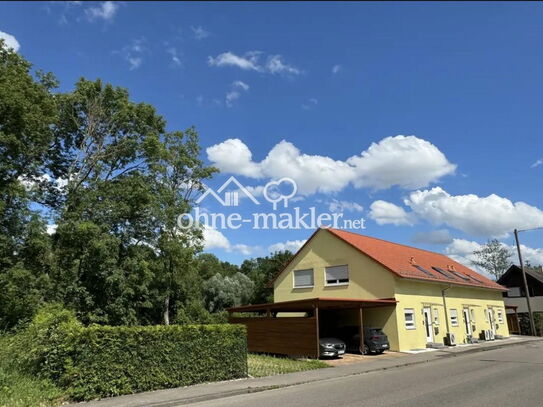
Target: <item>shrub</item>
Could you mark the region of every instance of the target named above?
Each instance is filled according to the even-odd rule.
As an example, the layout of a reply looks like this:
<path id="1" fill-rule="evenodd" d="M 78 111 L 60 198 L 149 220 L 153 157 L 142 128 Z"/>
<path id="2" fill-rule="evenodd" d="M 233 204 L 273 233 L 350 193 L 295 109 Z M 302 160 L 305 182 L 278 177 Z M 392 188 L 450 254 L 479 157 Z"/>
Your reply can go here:
<path id="1" fill-rule="evenodd" d="M 181 325 L 138 327 L 81 326 L 72 312 L 51 305 L 38 313 L 27 327 L 12 335 L 4 337 L 1 343 L 0 358 L 13 361 L 7 367 L 15 369 L 23 374 L 30 374 L 52 382 L 64 389 L 71 398 L 81 400 L 189 385 L 198 383 L 247 377 L 247 348 L 245 327 L 238 325 Z"/>
<path id="2" fill-rule="evenodd" d="M 63 381 L 68 386 L 71 397 L 78 400 L 132 393 L 136 392 L 189 385 L 198 383 L 247 377 L 247 351 L 244 327 L 233 325 L 195 325 L 175 326 L 134 327 L 113 327 L 93 326 L 82 330 L 75 343 L 76 352 L 73 357 L 72 364 L 66 371 Z"/>

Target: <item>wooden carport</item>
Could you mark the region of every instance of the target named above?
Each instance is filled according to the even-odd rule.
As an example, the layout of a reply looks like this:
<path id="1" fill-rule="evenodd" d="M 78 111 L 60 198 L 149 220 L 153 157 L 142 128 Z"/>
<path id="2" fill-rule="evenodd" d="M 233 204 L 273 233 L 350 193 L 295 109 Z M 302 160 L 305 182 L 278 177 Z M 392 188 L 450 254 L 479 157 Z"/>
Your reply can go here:
<path id="1" fill-rule="evenodd" d="M 360 345 L 362 350 L 364 342 L 363 319 L 362 309 L 389 306 L 395 306 L 397 302 L 395 299 L 372 299 L 368 300 L 329 298 L 312 298 L 306 299 L 264 304 L 248 305 L 230 308 L 226 311 L 230 312 L 229 323 L 244 324 L 247 328 L 248 350 L 252 352 L 257 352 L 295 356 L 303 356 L 315 358 L 319 358 L 319 310 L 332 310 L 347 309 L 358 310 L 360 335 Z M 276 316 L 280 313 L 303 313 L 307 316 Z M 253 316 L 244 316 L 234 315 L 234 313 L 251 313 Z"/>

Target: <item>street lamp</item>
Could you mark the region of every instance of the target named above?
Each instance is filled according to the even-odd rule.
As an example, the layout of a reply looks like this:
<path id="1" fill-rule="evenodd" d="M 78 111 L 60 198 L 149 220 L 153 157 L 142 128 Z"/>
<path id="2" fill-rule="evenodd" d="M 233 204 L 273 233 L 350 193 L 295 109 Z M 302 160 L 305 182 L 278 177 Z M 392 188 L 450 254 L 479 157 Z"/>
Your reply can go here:
<path id="1" fill-rule="evenodd" d="M 515 229 L 514 232 L 516 243 L 519 260 L 521 270 L 522 274 L 525 293 L 529 317 L 531 332 L 533 336 L 537 335 L 535 327 L 535 323 L 531 307 L 530 297 L 524 265 L 522 258 L 521 250 L 518 236 L 518 232 L 527 231 L 532 230 L 543 229 L 543 227 L 520 230 Z"/>

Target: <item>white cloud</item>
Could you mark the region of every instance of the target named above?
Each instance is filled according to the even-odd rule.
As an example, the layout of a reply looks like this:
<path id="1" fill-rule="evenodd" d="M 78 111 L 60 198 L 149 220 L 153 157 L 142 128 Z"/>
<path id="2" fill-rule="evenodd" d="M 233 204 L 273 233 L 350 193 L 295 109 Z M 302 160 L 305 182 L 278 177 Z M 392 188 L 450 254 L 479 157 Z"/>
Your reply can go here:
<path id="1" fill-rule="evenodd" d="M 359 204 L 355 202 L 341 200 L 333 199 L 328 202 L 328 207 L 329 211 L 333 213 L 352 212 L 363 212 L 363 207 Z"/>
<path id="2" fill-rule="evenodd" d="M 281 55 L 272 55 L 274 56 L 269 56 L 267 61 L 265 67 L 267 71 L 273 74 L 285 74 L 298 75 L 302 73 L 302 71 L 295 67 L 284 62 Z"/>
<path id="3" fill-rule="evenodd" d="M 294 253 L 298 251 L 301 246 L 307 241 L 305 240 L 288 240 L 285 242 L 280 242 L 273 244 L 268 247 L 268 252 L 273 253 L 279 251 L 283 251 L 288 250 Z"/>
<path id="4" fill-rule="evenodd" d="M 531 166 L 531 168 L 535 168 L 543 164 L 543 159 L 538 159 L 538 160 L 534 162 Z"/>
<path id="5" fill-rule="evenodd" d="M 211 66 L 234 66 L 244 70 L 253 70 L 258 71 L 261 69 L 258 65 L 258 57 L 260 53 L 259 51 L 252 51 L 248 52 L 243 56 L 238 56 L 229 51 L 221 54 L 214 58 L 210 56 L 208 58 L 208 64 Z"/>
<path id="6" fill-rule="evenodd" d="M 369 217 L 374 220 L 380 225 L 388 224 L 392 224 L 397 226 L 402 225 L 412 225 L 415 220 L 412 214 L 406 212 L 403 208 L 392 203 L 381 200 L 376 200 L 370 206 L 370 210 Z"/>
<path id="7" fill-rule="evenodd" d="M 349 158 L 346 162 L 356 169 L 357 176 L 354 180 L 354 185 L 358 187 L 370 187 L 376 189 L 384 189 L 394 186 L 410 189 L 424 187 L 446 175 L 454 173 L 456 165 L 450 163 L 442 152 L 430 142 L 413 136 L 400 136 L 388 137 L 376 143 L 372 143 L 370 147 L 360 155 Z"/>
<path id="8" fill-rule="evenodd" d="M 450 233 L 447 229 L 441 229 L 439 230 L 435 230 L 424 232 L 419 232 L 414 235 L 412 239 L 413 243 L 441 244 L 449 244 L 453 242 L 453 239 Z"/>
<path id="9" fill-rule="evenodd" d="M 192 26 L 190 27 L 193 33 L 194 38 L 198 40 L 204 39 L 208 37 L 209 37 L 210 33 L 201 26 Z"/>
<path id="10" fill-rule="evenodd" d="M 342 66 L 338 64 L 332 67 L 332 72 L 333 74 L 337 74 L 342 70 Z"/>
<path id="11" fill-rule="evenodd" d="M 172 65 L 178 67 L 182 66 L 182 63 L 180 57 L 176 48 L 175 47 L 171 47 L 165 50 L 170 56 Z"/>
<path id="12" fill-rule="evenodd" d="M 526 228 L 543 226 L 543 211 L 535 207 L 522 202 L 513 203 L 509 199 L 493 194 L 486 197 L 480 197 L 474 194 L 453 196 L 438 186 L 431 189 L 412 192 L 404 202 L 419 217 L 435 224 L 446 224 L 476 236 L 485 236 L 496 237 L 505 236 L 516 228 Z"/>
<path id="13" fill-rule="evenodd" d="M 247 92 L 249 89 L 249 85 L 242 81 L 239 80 L 235 81 L 231 84 L 231 88 L 226 94 L 225 99 L 225 103 L 227 107 L 231 107 L 233 106 L 233 102 L 241 97 L 241 92 Z"/>
<path id="14" fill-rule="evenodd" d="M 17 40 L 13 35 L 0 31 L 0 39 L 4 40 L 5 47 L 13 49 L 16 53 L 19 50 L 20 46 L 19 42 Z"/>
<path id="15" fill-rule="evenodd" d="M 85 12 L 89 20 L 92 21 L 99 19 L 107 21 L 111 21 L 115 16 L 119 8 L 119 4 L 115 2 L 111 1 L 105 1 L 96 6 L 86 8 Z"/>
<path id="16" fill-rule="evenodd" d="M 345 161 L 335 160 L 326 156 L 304 154 L 293 144 L 284 140 L 275 145 L 261 162 L 254 162 L 249 148 L 239 139 L 229 139 L 207 149 L 208 159 L 223 172 L 255 178 L 277 178 L 287 177 L 295 179 L 300 195 L 307 195 L 319 192 L 325 193 L 338 192 L 351 183 L 358 187 L 372 187 L 380 190 L 395 185 L 405 188 L 417 185 L 424 185 L 438 180 L 440 176 L 454 172 L 455 166 L 449 163 L 443 154 L 429 142 L 413 137 L 396 136 L 387 138 L 373 144 L 359 156 L 352 157 Z"/>
<path id="17" fill-rule="evenodd" d="M 264 64 L 260 64 L 261 51 L 251 51 L 247 52 L 241 56 L 235 54 L 229 51 L 227 51 L 214 57 L 208 56 L 208 65 L 217 67 L 230 66 L 237 67 L 244 70 L 250 70 L 265 73 L 287 75 L 298 75 L 302 73 L 301 70 L 285 62 L 284 61 L 281 55 L 269 55 Z"/>
<path id="18" fill-rule="evenodd" d="M 249 85 L 244 82 L 240 80 L 239 80 L 232 82 L 232 87 L 237 88 L 239 88 L 245 91 L 248 91 L 250 87 L 249 86 Z"/>
<path id="19" fill-rule="evenodd" d="M 139 39 L 135 39 L 128 45 L 124 47 L 119 51 L 114 51 L 114 53 L 120 55 L 128 62 L 130 70 L 134 70 L 138 68 L 142 65 L 144 55 L 148 52 L 147 43 L 143 37 Z"/>
<path id="20" fill-rule="evenodd" d="M 222 172 L 231 173 L 248 176 L 248 177 L 257 178 L 261 177 L 261 172 L 259 166 L 252 161 L 252 154 L 248 147 L 239 139 L 228 139 L 228 140 L 205 149 L 209 160 L 215 164 Z"/>
<path id="21" fill-rule="evenodd" d="M 206 225 L 205 224 L 203 230 L 204 246 L 205 250 L 216 249 L 222 249 L 228 252 L 235 252 L 239 253 L 243 255 L 250 255 L 261 249 L 257 246 L 250 246 L 243 244 L 232 244 L 221 231 L 212 228 Z"/>

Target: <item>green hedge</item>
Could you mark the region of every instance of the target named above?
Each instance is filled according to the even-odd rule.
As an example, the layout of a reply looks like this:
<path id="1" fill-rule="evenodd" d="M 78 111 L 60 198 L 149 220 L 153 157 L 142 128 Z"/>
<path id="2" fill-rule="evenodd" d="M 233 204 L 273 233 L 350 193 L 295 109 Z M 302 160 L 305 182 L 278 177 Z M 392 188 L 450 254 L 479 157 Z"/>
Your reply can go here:
<path id="1" fill-rule="evenodd" d="M 224 324 L 210 325 L 181 325 L 138 327 L 82 326 L 71 312 L 55 307 L 50 307 L 38 313 L 29 325 L 4 341 L 0 356 L 9 357 L 13 367 L 20 371 L 50 380 L 66 391 L 71 399 L 82 400 L 188 385 L 205 382 L 233 379 L 247 376 L 247 349 L 245 326 Z"/>
<path id="2" fill-rule="evenodd" d="M 96 326 L 83 329 L 74 344 L 76 351 L 69 367 L 63 377 L 64 384 L 68 386 L 71 397 L 77 400 L 139 392 L 149 390 L 177 387 L 199 383 L 247 377 L 247 351 L 245 327 L 233 325 L 191 325 L 186 326 L 122 327 L 108 327 Z"/>

